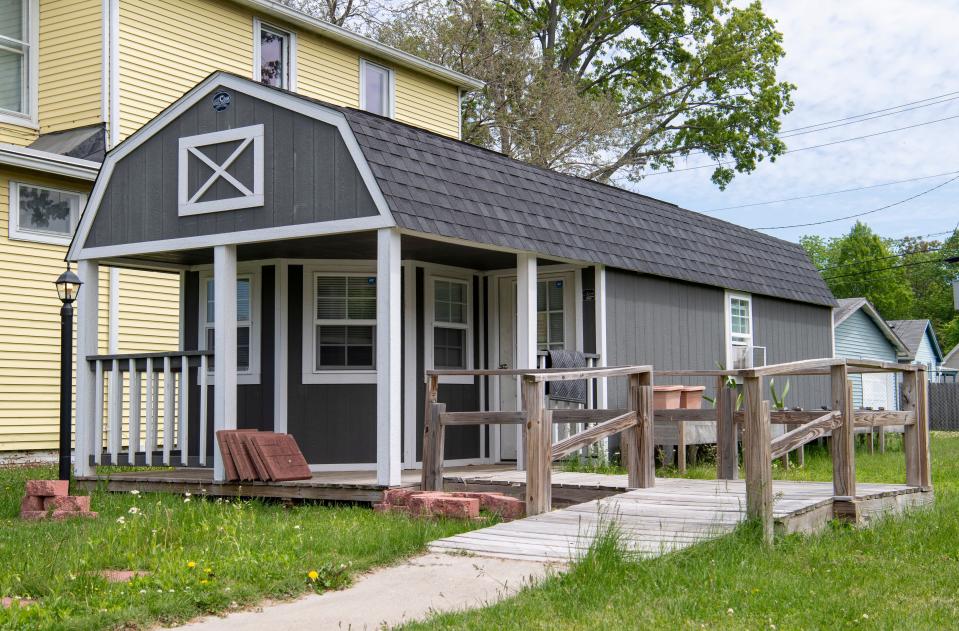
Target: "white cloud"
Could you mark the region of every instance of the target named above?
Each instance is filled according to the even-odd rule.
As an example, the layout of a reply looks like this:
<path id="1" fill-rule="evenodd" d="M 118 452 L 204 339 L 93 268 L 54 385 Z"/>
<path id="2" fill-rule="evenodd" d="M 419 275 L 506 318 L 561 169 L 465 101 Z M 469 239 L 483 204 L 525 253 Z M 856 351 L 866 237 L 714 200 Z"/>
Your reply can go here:
<path id="1" fill-rule="evenodd" d="M 863 113 L 959 90 L 959 40 L 954 33 L 959 19 L 959 5 L 953 2 L 926 0 L 919 2 L 880 0 L 806 1 L 776 0 L 764 3 L 765 11 L 778 21 L 787 54 L 780 67 L 780 77 L 797 85 L 795 110 L 783 120 L 784 130 Z M 724 193 L 709 182 L 710 169 L 648 177 L 633 188 L 694 210 L 701 210 L 848 188 L 959 170 L 959 118 L 899 132 L 783 156 L 776 163 L 766 163 L 750 176 L 739 175 Z M 718 217 L 750 227 L 814 222 L 869 210 L 914 195 L 948 178 L 941 178 L 846 194 L 716 213 Z M 959 181 L 923 197 L 863 219 L 885 236 L 926 234 L 951 229 L 959 220 Z M 867 134 L 959 114 L 959 99 L 901 114 L 788 139 L 791 149 Z M 831 236 L 847 232 L 854 219 L 814 227 L 774 231 L 775 236 L 795 240 L 806 232 Z M 702 164 L 702 159 L 690 158 L 689 165 Z"/>

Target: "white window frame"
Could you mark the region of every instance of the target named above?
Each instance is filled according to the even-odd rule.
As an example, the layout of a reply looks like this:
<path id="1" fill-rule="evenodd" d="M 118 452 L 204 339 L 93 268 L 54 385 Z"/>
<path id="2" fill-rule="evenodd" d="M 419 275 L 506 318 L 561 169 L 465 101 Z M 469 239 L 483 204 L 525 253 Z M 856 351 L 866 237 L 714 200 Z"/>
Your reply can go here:
<path id="1" fill-rule="evenodd" d="M 69 245 L 78 224 L 80 215 L 83 211 L 87 198 L 86 194 L 78 191 L 57 188 L 25 182 L 9 180 L 8 230 L 8 235 L 11 240 L 15 240 L 65 246 Z M 19 206 L 20 190 L 22 186 L 46 190 L 53 192 L 79 196 L 79 200 L 76 215 L 71 217 L 71 225 L 70 234 L 66 235 L 20 227 Z"/>
<path id="2" fill-rule="evenodd" d="M 754 347 L 754 315 L 751 295 L 743 293 L 726 291 L 724 300 L 725 306 L 724 312 L 725 316 L 726 368 L 732 370 L 734 357 L 733 350 L 734 346 L 744 346 L 743 341 L 751 354 Z M 748 321 L 749 331 L 748 335 L 742 334 L 734 334 L 732 331 L 732 312 L 731 308 L 733 300 L 744 300 L 748 305 L 749 313 L 749 317 Z"/>
<path id="3" fill-rule="evenodd" d="M 391 118 L 395 118 L 395 74 L 393 69 L 378 63 L 372 62 L 362 58 L 360 59 L 359 94 L 359 98 L 360 110 L 369 111 L 367 107 L 367 97 L 365 85 L 365 78 L 368 67 L 372 67 L 387 72 L 387 103 L 385 109 L 385 116 Z"/>
<path id="4" fill-rule="evenodd" d="M 375 367 L 371 369 L 316 369 L 315 363 L 316 349 L 316 326 L 325 323 L 336 324 L 344 321 L 317 320 L 315 304 L 315 279 L 319 276 L 348 277 L 376 277 L 375 264 L 347 261 L 336 263 L 332 261 L 324 264 L 304 265 L 303 285 L 302 384 L 375 384 L 377 380 L 377 371 Z M 375 334 L 376 328 L 376 319 L 368 320 L 355 320 L 349 322 L 362 326 L 374 326 L 374 365 L 376 360 Z"/>
<path id="5" fill-rule="evenodd" d="M 26 101 L 25 106 L 27 111 L 22 113 L 4 109 L 0 109 L 0 122 L 33 129 L 38 129 L 38 83 L 39 79 L 38 64 L 39 34 L 39 0 L 22 0 L 22 4 L 27 10 L 27 40 L 19 43 L 26 47 L 26 51 L 24 55 L 26 67 L 23 80 L 25 84 L 23 92 Z"/>
<path id="6" fill-rule="evenodd" d="M 297 54 L 296 33 L 290 30 L 276 26 L 259 18 L 253 17 L 253 46 L 254 50 L 253 59 L 252 77 L 255 82 L 260 83 L 262 78 L 261 69 L 261 30 L 267 30 L 286 37 L 286 43 L 284 47 L 285 65 L 287 72 L 284 83 L 289 85 L 281 85 L 282 90 L 297 91 L 297 69 L 296 60 Z"/>
<path id="7" fill-rule="evenodd" d="M 425 320 L 426 324 L 424 334 L 424 365 L 427 370 L 434 369 L 434 331 L 436 327 L 465 329 L 466 333 L 465 340 L 465 352 L 466 370 L 474 366 L 474 355 L 473 286 L 473 275 L 465 272 L 461 275 L 448 271 L 438 274 L 432 273 L 427 269 L 425 273 Z M 445 322 L 437 322 L 435 315 L 435 281 L 459 282 L 466 285 L 466 325 L 461 325 Z M 464 384 L 471 385 L 475 383 L 475 376 L 448 375 L 440 377 L 440 383 L 449 384 Z"/>
<path id="8" fill-rule="evenodd" d="M 260 351 L 261 329 L 261 299 L 260 280 L 261 270 L 259 266 L 238 266 L 237 273 L 237 279 L 250 279 L 250 361 L 249 368 L 243 371 L 237 370 L 237 383 L 241 385 L 259 385 L 261 380 Z M 207 330 L 214 328 L 212 323 L 207 323 L 207 284 L 209 280 L 215 280 L 211 268 L 200 272 L 199 287 L 198 333 L 198 350 L 207 350 Z M 238 321 L 237 325 L 242 326 L 245 322 Z M 213 374 L 212 367 L 209 374 Z"/>

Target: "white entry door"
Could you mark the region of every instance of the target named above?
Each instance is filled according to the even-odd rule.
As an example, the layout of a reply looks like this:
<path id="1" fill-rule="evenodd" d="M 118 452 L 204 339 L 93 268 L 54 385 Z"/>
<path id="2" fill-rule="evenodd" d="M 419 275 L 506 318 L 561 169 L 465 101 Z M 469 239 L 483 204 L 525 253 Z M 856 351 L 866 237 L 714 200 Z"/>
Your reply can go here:
<path id="1" fill-rule="evenodd" d="M 539 275 L 537 286 L 537 346 L 540 351 L 574 348 L 576 330 L 574 297 L 574 273 L 548 273 Z M 512 368 L 516 366 L 516 277 L 503 277 L 498 280 L 498 347 L 497 368 Z M 514 411 L 520 409 L 518 377 L 499 377 L 499 410 L 504 411 Z M 516 460 L 519 430 L 506 426 L 498 426 L 494 431 L 499 431 L 499 460 Z"/>

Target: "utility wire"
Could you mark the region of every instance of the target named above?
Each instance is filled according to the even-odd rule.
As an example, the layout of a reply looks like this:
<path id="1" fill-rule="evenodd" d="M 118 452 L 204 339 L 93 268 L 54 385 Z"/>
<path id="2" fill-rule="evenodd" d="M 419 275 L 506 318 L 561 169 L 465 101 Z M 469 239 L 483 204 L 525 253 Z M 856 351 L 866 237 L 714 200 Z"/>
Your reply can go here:
<path id="1" fill-rule="evenodd" d="M 931 248 L 927 250 L 913 252 L 893 254 L 885 256 L 859 260 L 853 262 L 835 265 L 819 268 L 819 271 L 822 272 L 874 262 L 895 258 L 902 258 L 915 255 L 941 251 L 943 247 Z"/>
<path id="2" fill-rule="evenodd" d="M 701 213 L 706 214 L 729 210 L 773 204 L 777 203 L 807 199 L 846 193 L 877 188 L 899 184 L 918 181 L 951 175 L 959 174 L 959 170 L 948 172 L 893 181 L 820 193 L 811 194 L 800 196 L 743 204 L 700 211 Z"/>
<path id="3" fill-rule="evenodd" d="M 781 131 L 781 135 L 799 131 L 847 121 L 851 121 L 876 114 L 887 113 L 883 115 L 894 115 L 900 112 L 891 110 L 911 111 L 909 110 L 900 110 L 909 106 L 919 105 L 909 109 L 916 109 L 959 98 L 959 91 L 937 95 L 919 100 L 851 116 L 830 120 L 815 124 L 806 125 Z M 945 98 L 946 97 L 952 97 L 936 103 L 927 103 L 927 102 Z"/>
<path id="4" fill-rule="evenodd" d="M 827 281 L 856 276 L 863 276 L 885 271 L 921 265 L 941 263 L 946 262 L 946 258 L 932 260 L 912 262 L 880 268 L 832 276 L 824 276 L 823 279 Z"/>
<path id="5" fill-rule="evenodd" d="M 778 155 L 785 155 L 854 141 L 866 139 L 897 132 L 916 128 L 932 124 L 959 118 L 959 114 L 905 126 L 853 137 L 787 150 Z M 647 174 L 643 177 L 655 176 L 707 168 L 713 168 L 717 166 L 731 166 L 735 163 L 718 161 L 716 164 L 708 164 L 661 171 L 656 171 Z"/>
<path id="6" fill-rule="evenodd" d="M 876 213 L 886 209 L 900 205 L 923 196 L 941 188 L 959 179 L 959 174 L 951 178 L 932 187 L 909 197 L 874 209 L 833 219 L 797 224 L 752 228 L 755 230 L 772 230 L 822 225 L 859 217 Z"/>

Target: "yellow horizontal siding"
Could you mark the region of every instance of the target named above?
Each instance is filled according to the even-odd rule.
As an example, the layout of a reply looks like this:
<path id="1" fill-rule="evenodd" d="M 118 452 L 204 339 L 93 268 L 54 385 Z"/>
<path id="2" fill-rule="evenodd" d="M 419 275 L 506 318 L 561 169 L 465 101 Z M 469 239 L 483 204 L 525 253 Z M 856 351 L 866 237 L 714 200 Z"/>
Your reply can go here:
<path id="1" fill-rule="evenodd" d="M 0 143 L 6 143 L 21 146 L 25 146 L 35 141 L 38 136 L 38 132 L 30 128 L 0 123 Z"/>
<path id="2" fill-rule="evenodd" d="M 245 7 L 223 0 L 170 0 L 160 3 L 144 0 L 122 0 L 120 12 L 120 136 L 128 136 L 215 70 L 224 70 L 251 77 L 253 61 L 253 19 L 256 14 Z M 296 33 L 297 91 L 307 96 L 343 106 L 359 107 L 360 52 L 314 33 L 300 31 L 264 16 L 264 21 Z M 395 112 L 397 120 L 457 138 L 459 131 L 458 90 L 456 86 L 405 68 L 395 68 Z"/>
<path id="3" fill-rule="evenodd" d="M 460 116 L 458 91 L 455 87 L 427 76 L 415 73 L 403 68 L 396 68 L 395 73 L 395 98 L 394 113 L 396 120 L 454 138 L 459 138 L 459 120 Z"/>
<path id="4" fill-rule="evenodd" d="M 161 3 L 150 0 L 125 0 L 121 2 L 119 19 L 120 127 L 121 137 L 127 137 L 212 72 L 221 69 L 249 76 L 252 68 L 253 45 L 252 36 L 252 18 L 248 11 L 231 3 L 213 0 L 166 0 Z"/>
<path id="5" fill-rule="evenodd" d="M 40 0 L 39 91 L 39 111 L 40 133 L 46 133 L 102 122 L 101 68 L 102 64 L 102 0 Z"/>
<path id="6" fill-rule="evenodd" d="M 59 404 L 59 303 L 52 282 L 64 269 L 65 247 L 9 239 L 9 184 L 10 180 L 86 192 L 90 184 L 60 178 L 40 176 L 34 172 L 12 169 L 0 169 L 0 266 L 5 271 L 0 283 L 0 451 L 56 448 Z M 120 269 L 120 324 L 118 341 L 121 352 L 144 352 L 172 350 L 178 348 L 179 296 L 179 275 Z M 99 352 L 108 352 L 110 272 L 108 268 L 101 268 L 99 283 Z"/>

